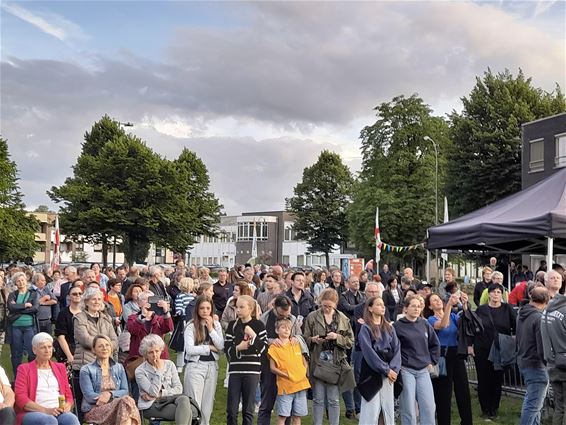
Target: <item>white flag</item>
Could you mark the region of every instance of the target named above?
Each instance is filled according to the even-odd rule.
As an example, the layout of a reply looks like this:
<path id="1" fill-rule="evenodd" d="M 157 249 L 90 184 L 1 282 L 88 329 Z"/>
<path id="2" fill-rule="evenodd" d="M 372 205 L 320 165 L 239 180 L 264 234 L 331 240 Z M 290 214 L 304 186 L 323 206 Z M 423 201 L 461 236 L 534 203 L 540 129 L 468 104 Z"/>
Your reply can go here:
<path id="1" fill-rule="evenodd" d="M 448 206 L 447 197 L 444 197 L 444 221 L 442 222 L 446 223 L 449 221 Z M 443 259 L 446 264 L 448 261 L 448 255 L 446 250 L 442 250 L 441 258 Z"/>
<path id="2" fill-rule="evenodd" d="M 251 257 L 255 259 L 257 258 L 257 230 L 256 223 L 254 220 L 253 227 L 253 235 L 251 253 Z"/>

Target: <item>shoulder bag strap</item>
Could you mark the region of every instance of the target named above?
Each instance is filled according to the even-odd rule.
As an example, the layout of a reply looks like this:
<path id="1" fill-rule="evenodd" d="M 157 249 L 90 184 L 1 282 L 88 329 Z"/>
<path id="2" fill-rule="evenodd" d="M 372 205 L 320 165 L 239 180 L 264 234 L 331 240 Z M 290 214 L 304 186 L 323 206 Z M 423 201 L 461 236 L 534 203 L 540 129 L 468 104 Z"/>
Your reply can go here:
<path id="1" fill-rule="evenodd" d="M 493 327 L 494 331 L 494 342 L 497 349 L 500 349 L 499 340 L 498 336 L 499 334 L 495 325 L 492 318 L 491 309 L 489 306 L 489 304 L 487 304 L 488 313 L 489 315 L 490 321 Z"/>
<path id="2" fill-rule="evenodd" d="M 551 338 L 547 335 L 548 340 L 550 343 L 551 351 L 554 358 L 556 357 L 556 353 L 552 342 L 552 338 Z M 545 311 L 545 324 L 547 328 L 547 333 L 548 331 L 548 311 Z"/>

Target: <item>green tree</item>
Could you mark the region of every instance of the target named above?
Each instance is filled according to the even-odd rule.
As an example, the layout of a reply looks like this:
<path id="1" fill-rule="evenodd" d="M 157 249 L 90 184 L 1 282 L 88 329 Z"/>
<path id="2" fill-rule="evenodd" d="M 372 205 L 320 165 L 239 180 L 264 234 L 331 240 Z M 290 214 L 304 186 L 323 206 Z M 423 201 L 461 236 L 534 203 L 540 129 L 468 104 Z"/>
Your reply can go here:
<path id="1" fill-rule="evenodd" d="M 502 73 L 495 74 L 489 69 L 482 78 L 477 77 L 475 86 L 467 97 L 462 98 L 464 108 L 461 113 L 453 112 L 450 117 L 453 147 L 450 151 L 447 186 L 448 197 L 452 215 L 456 217 L 484 206 L 511 194 L 521 189 L 521 125 L 527 122 L 566 111 L 566 101 L 558 85 L 553 93 L 546 92 L 539 88 L 533 87 L 531 78 L 526 78 L 521 70 L 515 78 L 508 70 Z"/>
<path id="2" fill-rule="evenodd" d="M 205 165 L 191 152 L 185 149 L 177 160 L 170 161 L 156 154 L 141 140 L 116 128 L 119 124 L 105 117 L 96 124 L 83 145 L 83 150 L 74 169 L 74 176 L 67 179 L 63 186 L 51 189 L 50 196 L 57 202 L 65 202 L 60 214 L 62 225 L 71 223 L 76 235 L 87 234 L 96 237 L 116 236 L 122 239 L 126 260 L 131 263 L 145 259 L 151 242 L 181 252 L 201 234 L 210 235 L 214 234 L 220 206 L 208 189 L 209 181 Z"/>
<path id="3" fill-rule="evenodd" d="M 48 206 L 44 205 L 39 205 L 34 211 L 34 212 L 43 213 L 48 213 L 49 211 L 49 210 Z"/>
<path id="4" fill-rule="evenodd" d="M 18 185 L 17 168 L 15 162 L 10 160 L 8 149 L 7 141 L 0 137 L 0 262 L 23 260 L 32 258 L 37 248 L 35 240 L 35 232 L 39 229 L 39 224 L 37 220 L 26 212 L 21 193 Z"/>
<path id="5" fill-rule="evenodd" d="M 329 252 L 337 247 L 347 242 L 346 210 L 350 200 L 353 178 L 348 168 L 343 164 L 339 155 L 329 151 L 323 151 L 315 164 L 304 169 L 302 181 L 295 186 L 293 197 L 286 200 L 290 210 L 295 216 L 294 228 L 299 238 L 307 241 L 309 251 L 325 253 L 327 267 L 329 263 Z"/>
<path id="6" fill-rule="evenodd" d="M 53 188 L 47 193 L 54 202 L 64 202 L 59 215 L 62 233 L 73 240 L 80 242 L 87 242 L 102 245 L 102 257 L 104 266 L 107 266 L 107 256 L 110 236 L 119 236 L 115 231 L 113 218 L 114 214 L 113 208 L 104 208 L 110 200 L 101 188 L 109 176 L 92 174 L 94 164 L 98 164 L 100 160 L 100 153 L 105 145 L 127 135 L 118 122 L 105 115 L 85 133 L 81 153 L 73 170 L 73 177 L 68 178 L 62 186 Z"/>
<path id="7" fill-rule="evenodd" d="M 433 116 L 430 108 L 417 94 L 410 97 L 399 96 L 376 107 L 376 122 L 361 130 L 362 168 L 353 190 L 353 200 L 348 211 L 348 221 L 350 229 L 350 238 L 355 244 L 359 252 L 367 258 L 374 257 L 375 246 L 374 231 L 376 206 L 380 209 L 380 227 L 382 240 L 395 245 L 411 245 L 423 242 L 426 235 L 426 229 L 435 223 L 436 161 L 434 146 L 431 140 L 425 140 L 426 135 L 436 143 L 438 151 L 438 200 L 439 216 L 442 205 L 447 148 L 450 142 L 447 136 L 449 127 L 442 118 Z M 422 259 L 422 252 L 411 251 L 401 255 Z"/>

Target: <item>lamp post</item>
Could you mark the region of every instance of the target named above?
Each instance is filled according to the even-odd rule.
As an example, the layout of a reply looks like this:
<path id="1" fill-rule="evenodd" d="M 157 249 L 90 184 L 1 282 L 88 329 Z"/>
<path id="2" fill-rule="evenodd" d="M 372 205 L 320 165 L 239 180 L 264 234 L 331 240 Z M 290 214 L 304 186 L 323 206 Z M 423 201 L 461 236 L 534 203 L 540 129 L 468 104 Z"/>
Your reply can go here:
<path id="1" fill-rule="evenodd" d="M 432 143 L 435 153 L 435 225 L 438 225 L 438 150 L 437 145 L 432 138 L 428 136 L 424 136 L 424 140 Z M 435 262 L 437 269 L 437 282 L 438 280 L 438 249 L 435 252 Z M 431 274 L 428 270 L 427 275 Z M 438 281 L 437 284 L 438 286 Z"/>
<path id="2" fill-rule="evenodd" d="M 430 141 L 432 143 L 435 153 L 435 225 L 439 224 L 438 223 L 438 151 L 437 146 L 435 142 L 432 138 L 428 136 L 424 136 L 424 140 L 426 141 Z"/>

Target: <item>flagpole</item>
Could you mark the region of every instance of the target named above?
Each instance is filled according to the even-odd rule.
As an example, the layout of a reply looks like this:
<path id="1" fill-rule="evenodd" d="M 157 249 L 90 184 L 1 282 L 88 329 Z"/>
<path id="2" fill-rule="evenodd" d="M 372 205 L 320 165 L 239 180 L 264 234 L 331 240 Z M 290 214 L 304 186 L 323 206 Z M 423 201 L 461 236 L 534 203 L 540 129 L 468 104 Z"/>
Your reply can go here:
<path id="1" fill-rule="evenodd" d="M 444 215 L 443 222 L 446 223 L 449 221 L 448 208 L 448 203 L 446 195 L 444 198 Z M 443 250 L 441 256 L 443 260 L 443 273 L 442 278 L 444 277 L 445 271 L 447 265 L 448 259 L 448 255 L 447 250 Z"/>
<path id="2" fill-rule="evenodd" d="M 382 244 L 380 235 L 379 220 L 379 209 L 380 208 L 376 207 L 375 224 L 375 243 L 376 241 L 375 256 L 374 269 L 375 273 L 379 273 L 379 268 L 380 256 Z"/>
<path id="3" fill-rule="evenodd" d="M 55 243 L 53 251 L 53 256 L 51 260 L 51 266 L 53 270 L 57 270 L 59 268 L 60 260 L 60 234 L 59 225 L 58 214 L 56 215 L 55 224 Z"/>

